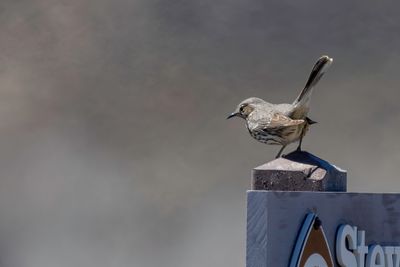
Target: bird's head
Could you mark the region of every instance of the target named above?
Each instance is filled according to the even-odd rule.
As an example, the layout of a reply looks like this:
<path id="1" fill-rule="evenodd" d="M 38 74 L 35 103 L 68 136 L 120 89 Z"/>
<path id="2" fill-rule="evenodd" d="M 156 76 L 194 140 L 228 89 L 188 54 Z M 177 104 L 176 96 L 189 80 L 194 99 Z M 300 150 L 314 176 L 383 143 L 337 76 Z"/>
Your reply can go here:
<path id="1" fill-rule="evenodd" d="M 240 117 L 244 119 L 246 119 L 249 115 L 251 113 L 257 108 L 257 106 L 261 105 L 266 102 L 260 98 L 252 97 L 241 102 L 236 108 L 234 112 L 230 114 L 227 118 L 228 119 L 235 117 Z"/>

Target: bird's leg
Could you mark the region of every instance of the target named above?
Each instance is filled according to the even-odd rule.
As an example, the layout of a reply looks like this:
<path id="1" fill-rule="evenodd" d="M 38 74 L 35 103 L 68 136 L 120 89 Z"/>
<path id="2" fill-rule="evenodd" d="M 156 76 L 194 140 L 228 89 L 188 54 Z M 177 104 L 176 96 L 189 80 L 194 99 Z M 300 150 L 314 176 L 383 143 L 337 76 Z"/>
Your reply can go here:
<path id="1" fill-rule="evenodd" d="M 301 151 L 301 148 L 303 136 L 301 136 L 298 147 L 297 147 L 296 151 Z"/>
<path id="2" fill-rule="evenodd" d="M 275 158 L 279 158 L 281 155 L 281 154 L 286 146 L 287 145 L 283 145 L 281 149 L 279 151 Z"/>
<path id="3" fill-rule="evenodd" d="M 297 151 L 301 151 L 302 141 L 305 134 L 307 125 L 302 129 L 300 140 L 299 139 L 299 144 L 296 150 Z M 307 118 L 308 119 L 307 122 L 310 120 Z M 313 123 L 315 123 L 314 121 Z"/>

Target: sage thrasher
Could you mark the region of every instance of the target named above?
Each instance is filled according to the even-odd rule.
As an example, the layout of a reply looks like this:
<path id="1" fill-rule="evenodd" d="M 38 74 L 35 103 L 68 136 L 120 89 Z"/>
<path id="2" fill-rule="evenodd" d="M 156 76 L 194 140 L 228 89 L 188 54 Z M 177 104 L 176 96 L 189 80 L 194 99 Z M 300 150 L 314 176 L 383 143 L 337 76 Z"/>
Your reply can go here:
<path id="1" fill-rule="evenodd" d="M 297 150 L 301 150 L 302 140 L 308 130 L 310 125 L 316 123 L 307 117 L 312 92 L 314 87 L 334 60 L 327 56 L 321 56 L 315 64 L 304 88 L 292 104 L 271 104 L 259 98 L 253 97 L 246 99 L 239 104 L 234 112 L 229 115 L 228 119 L 234 117 L 240 117 L 246 120 L 246 126 L 251 136 L 262 143 L 277 145 L 283 145 L 276 157 L 280 157 L 281 153 L 288 144 L 299 141 Z"/>

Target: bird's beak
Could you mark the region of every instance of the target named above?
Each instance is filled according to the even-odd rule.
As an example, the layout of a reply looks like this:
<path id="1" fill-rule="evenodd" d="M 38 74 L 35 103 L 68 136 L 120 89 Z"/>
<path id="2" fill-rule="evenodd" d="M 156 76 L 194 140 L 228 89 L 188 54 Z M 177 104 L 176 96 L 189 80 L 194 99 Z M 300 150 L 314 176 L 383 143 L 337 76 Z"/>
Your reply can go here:
<path id="1" fill-rule="evenodd" d="M 232 118 L 233 117 L 238 116 L 238 113 L 236 112 L 234 112 L 230 114 L 227 118 L 228 119 Z"/>

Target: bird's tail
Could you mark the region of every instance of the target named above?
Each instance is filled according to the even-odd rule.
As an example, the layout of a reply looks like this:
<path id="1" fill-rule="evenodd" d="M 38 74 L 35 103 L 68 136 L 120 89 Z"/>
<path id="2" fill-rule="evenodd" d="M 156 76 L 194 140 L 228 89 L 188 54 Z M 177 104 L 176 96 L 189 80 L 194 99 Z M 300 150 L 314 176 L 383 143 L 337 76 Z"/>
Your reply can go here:
<path id="1" fill-rule="evenodd" d="M 300 93 L 299 95 L 293 103 L 294 106 L 297 107 L 303 106 L 308 103 L 311 97 L 312 90 L 313 88 L 318 82 L 332 63 L 333 59 L 327 56 L 321 56 L 315 64 L 313 68 L 306 84 L 304 88 Z"/>

